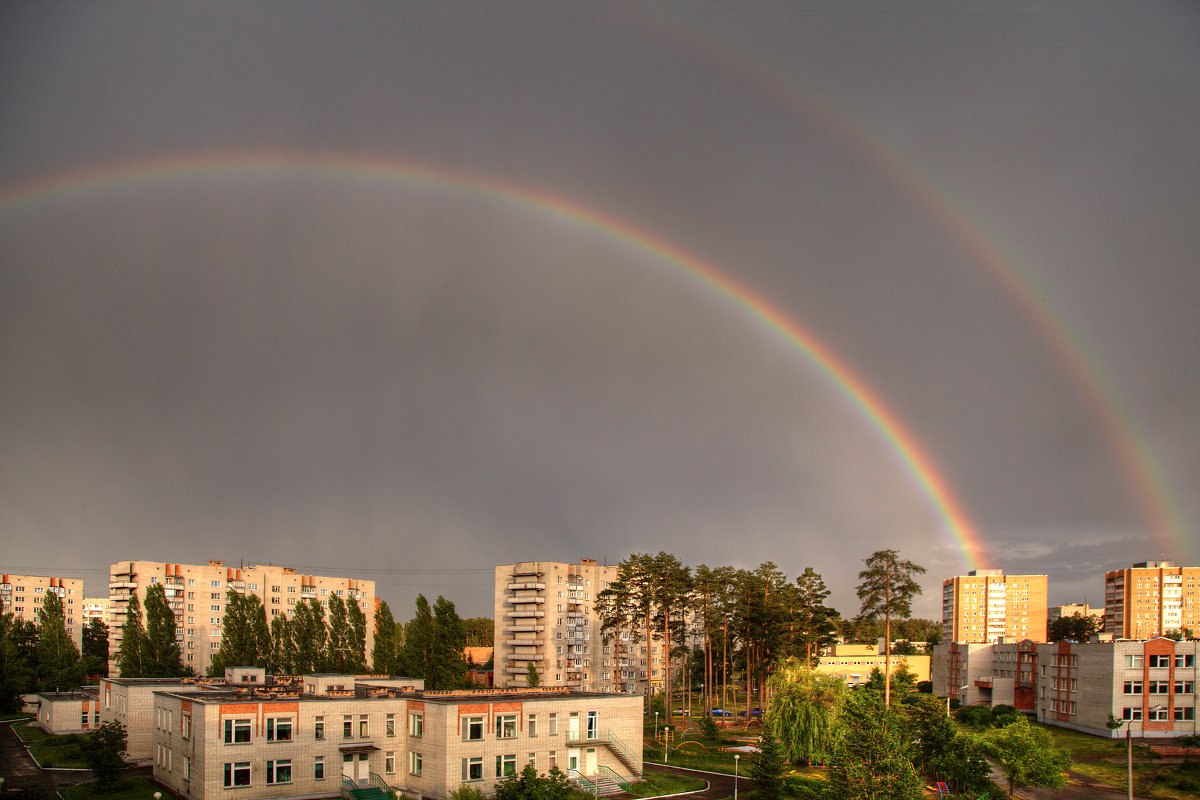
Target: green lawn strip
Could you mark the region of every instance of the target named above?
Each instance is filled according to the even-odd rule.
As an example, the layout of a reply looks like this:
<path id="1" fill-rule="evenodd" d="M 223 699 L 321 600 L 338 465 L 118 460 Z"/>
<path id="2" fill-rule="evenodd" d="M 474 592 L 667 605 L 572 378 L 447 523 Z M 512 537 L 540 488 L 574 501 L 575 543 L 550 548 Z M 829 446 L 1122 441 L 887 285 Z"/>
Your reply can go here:
<path id="1" fill-rule="evenodd" d="M 95 782 L 73 786 L 62 787 L 58 790 L 64 800 L 145 800 L 152 797 L 155 792 L 162 792 L 165 797 L 171 797 L 170 793 L 166 791 L 159 785 L 150 780 L 147 776 L 138 775 L 124 777 L 119 781 L 115 790 L 100 792 Z"/>
<path id="2" fill-rule="evenodd" d="M 14 720 L 25 719 L 29 717 L 29 714 L 17 712 L 0 714 L 0 722 Z"/>
<path id="3" fill-rule="evenodd" d="M 14 726 L 18 733 L 29 749 L 32 755 L 43 768 L 86 769 L 87 765 L 82 757 L 76 735 L 52 735 L 41 729 L 24 724 Z"/>
<path id="4" fill-rule="evenodd" d="M 647 770 L 643 780 L 631 786 L 629 792 L 638 797 L 653 797 L 701 790 L 705 788 L 706 782 L 702 779 L 694 777 L 651 771 Z"/>

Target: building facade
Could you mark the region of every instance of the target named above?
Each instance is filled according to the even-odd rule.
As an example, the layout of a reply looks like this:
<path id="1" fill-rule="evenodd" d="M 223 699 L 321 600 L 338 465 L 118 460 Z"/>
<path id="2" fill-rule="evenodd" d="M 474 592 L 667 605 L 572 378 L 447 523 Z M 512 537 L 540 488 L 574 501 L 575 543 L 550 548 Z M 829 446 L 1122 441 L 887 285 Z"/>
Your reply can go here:
<path id="1" fill-rule="evenodd" d="M 1020 642 L 989 644 L 946 643 L 935 646 L 932 658 L 932 687 L 935 694 L 956 698 L 963 704 L 1011 705 L 1018 710 L 1033 713 L 1036 708 L 1036 683 L 1039 643 L 1026 640 Z"/>
<path id="2" fill-rule="evenodd" d="M 101 724 L 99 702 L 96 696 L 85 692 L 45 692 L 37 695 L 36 724 L 49 733 L 58 735 L 87 733 L 93 731 Z"/>
<path id="3" fill-rule="evenodd" d="M 92 619 L 98 619 L 106 625 L 111 625 L 110 606 L 109 598 L 105 597 L 87 597 L 83 598 L 82 615 L 82 623 L 85 628 Z"/>
<path id="4" fill-rule="evenodd" d="M 64 608 L 64 620 L 68 633 L 78 649 L 82 649 L 83 607 L 83 579 L 22 575 L 9 575 L 0 575 L 0 613 L 13 613 L 16 619 L 39 624 L 38 610 L 47 594 L 51 593 L 58 596 Z"/>
<path id="5" fill-rule="evenodd" d="M 358 684 L 354 689 L 317 696 L 300 691 L 159 691 L 154 696 L 154 777 L 175 791 L 197 800 L 214 797 L 242 800 L 327 797 L 340 794 L 344 779 L 359 786 L 384 784 L 412 798 L 444 798 L 460 786 L 469 785 L 491 794 L 498 782 L 531 762 L 541 774 L 556 766 L 585 789 L 613 776 L 627 779 L 642 775 L 641 745 L 642 699 L 634 696 L 576 692 L 564 689 L 532 689 L 457 691 L 423 691 Z"/>
<path id="6" fill-rule="evenodd" d="M 268 623 L 276 616 L 291 617 L 299 600 L 318 600 L 327 610 L 329 594 L 336 594 L 348 603 L 355 602 L 366 617 L 366 655 L 369 659 L 373 644 L 373 630 L 376 599 L 374 581 L 298 574 L 292 567 L 248 565 L 227 568 L 222 561 L 210 561 L 205 565 L 186 565 L 144 561 L 121 561 L 110 566 L 110 673 L 116 675 L 119 669 L 115 662 L 131 595 L 137 593 L 144 612 L 145 593 L 150 585 L 161 582 L 174 612 L 184 665 L 206 675 L 213 656 L 219 651 L 222 622 L 228 591 L 257 595 L 265 606 Z"/>
<path id="7" fill-rule="evenodd" d="M 1043 643 L 1046 639 L 1047 599 L 1048 580 L 1046 575 L 1007 576 L 1000 570 L 972 570 L 965 576 L 957 576 L 943 581 L 943 642 L 982 643 L 1029 640 Z"/>
<path id="8" fill-rule="evenodd" d="M 594 559 L 582 559 L 579 563 L 547 562 L 525 562 L 495 567 L 495 610 L 494 681 L 497 687 L 526 687 L 529 664 L 533 664 L 539 674 L 540 685 L 590 691 L 647 693 L 661 687 L 664 670 L 659 643 L 644 641 L 638 630 L 621 630 L 619 639 L 606 643 L 596 605 L 597 595 L 618 577 L 618 567 L 598 565 Z"/>
<path id="9" fill-rule="evenodd" d="M 873 670 L 877 668 L 882 672 L 885 668 L 886 660 L 878 645 L 842 644 L 835 644 L 833 654 L 819 657 L 815 672 L 836 675 L 842 678 L 848 686 L 855 686 L 867 683 Z M 893 675 L 903 664 L 914 676 L 915 683 L 930 680 L 930 655 L 891 655 L 890 664 Z"/>
<path id="10" fill-rule="evenodd" d="M 1200 630 L 1200 567 L 1178 567 L 1167 561 L 1148 561 L 1134 564 L 1131 568 L 1105 572 L 1105 598 L 1104 631 L 1118 638 L 1129 639 L 1147 639 L 1186 628 L 1194 632 Z"/>
<path id="11" fill-rule="evenodd" d="M 1104 618 L 1104 608 L 1094 608 L 1085 603 L 1083 604 L 1067 604 L 1048 607 L 1047 622 L 1051 623 L 1064 618 L 1068 619 L 1074 616 L 1090 617 L 1102 623 Z"/>

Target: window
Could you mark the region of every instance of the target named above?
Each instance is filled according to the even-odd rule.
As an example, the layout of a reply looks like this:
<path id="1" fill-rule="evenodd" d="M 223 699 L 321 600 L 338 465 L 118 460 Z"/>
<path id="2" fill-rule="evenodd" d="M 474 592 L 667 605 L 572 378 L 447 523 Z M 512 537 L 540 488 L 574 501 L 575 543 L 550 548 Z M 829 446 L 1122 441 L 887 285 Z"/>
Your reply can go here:
<path id="1" fill-rule="evenodd" d="M 1185 655 L 1179 654 L 1174 656 L 1174 663 L 1177 668 L 1184 667 L 1194 667 L 1194 655 L 1189 654 Z"/>
<path id="2" fill-rule="evenodd" d="M 500 778 L 511 776 L 516 774 L 516 754 L 508 755 L 497 755 L 495 759 L 495 764 L 496 768 L 495 777 Z"/>
<path id="3" fill-rule="evenodd" d="M 81 727 L 87 727 L 89 722 L 89 714 L 88 709 L 84 708 L 81 714 Z"/>
<path id="4" fill-rule="evenodd" d="M 183 760 L 183 780 L 190 780 L 190 757 L 184 755 Z"/>
<path id="5" fill-rule="evenodd" d="M 410 751 L 409 754 L 409 774 L 416 776 L 420 776 L 422 773 L 422 754 Z"/>
<path id="6" fill-rule="evenodd" d="M 386 715 L 385 724 L 385 735 L 389 737 L 395 736 L 395 715 L 391 713 Z"/>
<path id="7" fill-rule="evenodd" d="M 1180 694 L 1184 693 L 1189 694 L 1193 693 L 1194 689 L 1194 681 L 1183 681 L 1177 680 L 1175 682 L 1175 686 L 1174 690 L 1176 694 Z"/>
<path id="8" fill-rule="evenodd" d="M 369 726 L 368 715 L 360 715 L 359 720 L 359 736 L 364 738 L 369 736 Z"/>
<path id="9" fill-rule="evenodd" d="M 409 713 L 409 736 L 419 737 L 423 736 L 423 713 Z"/>
<path id="10" fill-rule="evenodd" d="M 292 741 L 292 722 L 291 718 L 268 718 L 266 721 L 266 735 L 267 741 L 282 742 Z"/>
<path id="11" fill-rule="evenodd" d="M 224 787 L 227 788 L 251 786 L 251 771 L 249 762 L 224 763 Z"/>
<path id="12" fill-rule="evenodd" d="M 484 737 L 484 717 L 470 717 L 465 720 L 465 724 L 463 730 L 463 737 L 464 741 L 469 741 L 482 740 Z"/>
<path id="13" fill-rule="evenodd" d="M 495 717 L 496 733 L 496 738 L 515 738 L 516 734 L 517 719 L 516 715 L 499 715 Z"/>
<path id="14" fill-rule="evenodd" d="M 1192 707 L 1176 707 L 1174 710 L 1174 717 L 1175 721 L 1193 721 L 1195 718 L 1195 709 Z"/>
<path id="15" fill-rule="evenodd" d="M 324 769 L 324 756 L 316 756 L 314 763 L 314 779 L 318 780 L 322 780 L 325 778 Z"/>
<path id="16" fill-rule="evenodd" d="M 280 784 L 291 783 L 292 779 L 291 770 L 291 760 L 266 761 L 267 773 L 267 784 Z"/>
<path id="17" fill-rule="evenodd" d="M 527 732 L 529 737 L 537 737 L 536 725 L 537 719 L 535 714 L 529 714 L 527 721 Z"/>
<path id="18" fill-rule="evenodd" d="M 1173 656 L 1164 654 L 1148 655 L 1148 665 L 1150 668 L 1169 667 Z"/>
<path id="19" fill-rule="evenodd" d="M 553 737 L 557 735 L 557 717 L 556 713 L 549 713 L 549 727 L 548 734 Z"/>
<path id="20" fill-rule="evenodd" d="M 1149 709 L 1149 715 L 1148 719 L 1151 721 L 1168 721 L 1170 718 L 1169 713 L 1169 709 L 1165 707 L 1157 707 Z"/>
<path id="21" fill-rule="evenodd" d="M 1143 655 L 1125 655 L 1125 668 L 1143 668 Z"/>
<path id="22" fill-rule="evenodd" d="M 549 764 L 549 768 L 552 769 L 556 768 L 557 764 L 556 755 L 556 751 L 551 750 L 548 754 Z"/>
<path id="23" fill-rule="evenodd" d="M 352 715 L 345 715 L 343 722 L 343 738 L 348 739 L 353 737 L 353 719 Z"/>
<path id="24" fill-rule="evenodd" d="M 1128 721 L 1136 721 L 1142 719 L 1142 709 L 1139 707 L 1125 707 L 1123 711 L 1122 719 Z"/>
<path id="25" fill-rule="evenodd" d="M 478 781 L 483 780 L 483 761 L 482 757 L 462 758 L 462 779 L 464 782 L 469 781 Z"/>
<path id="26" fill-rule="evenodd" d="M 1143 681 L 1124 681 L 1124 694 L 1141 694 L 1143 690 Z"/>
<path id="27" fill-rule="evenodd" d="M 394 751 L 385 752 L 384 764 L 385 774 L 391 774 L 395 773 L 395 755 Z"/>
<path id="28" fill-rule="evenodd" d="M 190 739 L 191 735 L 191 715 L 186 713 L 182 714 L 181 725 L 181 735 L 184 740 Z"/>
<path id="29" fill-rule="evenodd" d="M 233 743 L 249 743 L 251 740 L 251 719 L 226 719 L 224 722 L 224 743 L 228 744 Z"/>
<path id="30" fill-rule="evenodd" d="M 1165 694 L 1169 693 L 1170 687 L 1170 682 L 1163 680 L 1157 681 L 1149 681 L 1147 685 L 1147 693 L 1154 694 Z"/>
<path id="31" fill-rule="evenodd" d="M 324 720 L 323 716 L 316 716 L 314 723 L 314 738 L 318 740 L 322 740 L 325 738 L 324 733 Z"/>

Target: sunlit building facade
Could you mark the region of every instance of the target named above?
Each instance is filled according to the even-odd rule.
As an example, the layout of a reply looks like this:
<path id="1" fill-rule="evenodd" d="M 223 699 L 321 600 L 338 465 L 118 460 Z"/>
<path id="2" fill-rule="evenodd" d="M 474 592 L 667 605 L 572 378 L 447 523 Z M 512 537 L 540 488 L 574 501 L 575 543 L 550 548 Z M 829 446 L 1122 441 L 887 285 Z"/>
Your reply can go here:
<path id="1" fill-rule="evenodd" d="M 1006 575 L 1000 570 L 972 570 L 966 575 L 946 579 L 943 583 L 943 642 L 982 643 L 1029 640 L 1037 642 L 1046 642 L 1047 598 L 1048 580 L 1046 575 Z"/>
<path id="2" fill-rule="evenodd" d="M 1147 639 L 1186 628 L 1194 632 L 1200 631 L 1200 567 L 1178 567 L 1167 561 L 1148 561 L 1134 564 L 1131 568 L 1105 572 L 1105 600 L 1104 631 L 1122 639 Z"/>
<path id="3" fill-rule="evenodd" d="M 13 613 L 16 619 L 39 624 L 38 612 L 47 594 L 56 594 L 63 604 L 65 626 L 77 648 L 82 648 L 83 608 L 83 579 L 10 574 L 0 576 L 0 613 Z"/>

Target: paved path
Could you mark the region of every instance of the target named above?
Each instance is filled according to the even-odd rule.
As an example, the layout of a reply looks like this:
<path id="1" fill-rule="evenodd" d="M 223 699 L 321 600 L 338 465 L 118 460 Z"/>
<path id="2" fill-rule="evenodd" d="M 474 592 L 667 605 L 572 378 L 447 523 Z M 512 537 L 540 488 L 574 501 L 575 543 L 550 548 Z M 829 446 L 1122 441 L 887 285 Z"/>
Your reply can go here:
<path id="1" fill-rule="evenodd" d="M 1126 791 L 1115 789 L 1106 785 L 1097 783 L 1093 779 L 1072 771 L 1068 771 L 1069 784 L 1061 790 L 1041 789 L 1023 789 L 1016 792 L 1013 796 L 1025 800 L 1127 800 L 1128 796 Z M 997 762 L 989 757 L 988 761 L 992 768 L 992 779 L 998 787 L 1006 790 L 1008 784 Z M 1135 794 L 1134 798 L 1142 798 L 1145 796 Z"/>
<path id="2" fill-rule="evenodd" d="M 709 788 L 686 794 L 687 800 L 722 800 L 733 797 L 735 778 L 731 775 L 667 766 L 646 762 L 643 767 L 647 771 L 651 771 L 668 773 L 703 779 L 709 782 Z M 739 793 L 748 792 L 752 788 L 746 776 L 739 776 Z"/>
<path id="3" fill-rule="evenodd" d="M 39 768 L 27 751 L 10 722 L 0 723 L 0 777 L 6 779 L 3 788 L 6 795 L 11 791 L 20 790 L 22 798 L 57 798 L 56 787 L 85 782 L 91 779 L 91 773 L 86 771 L 73 772 L 46 771 Z"/>

